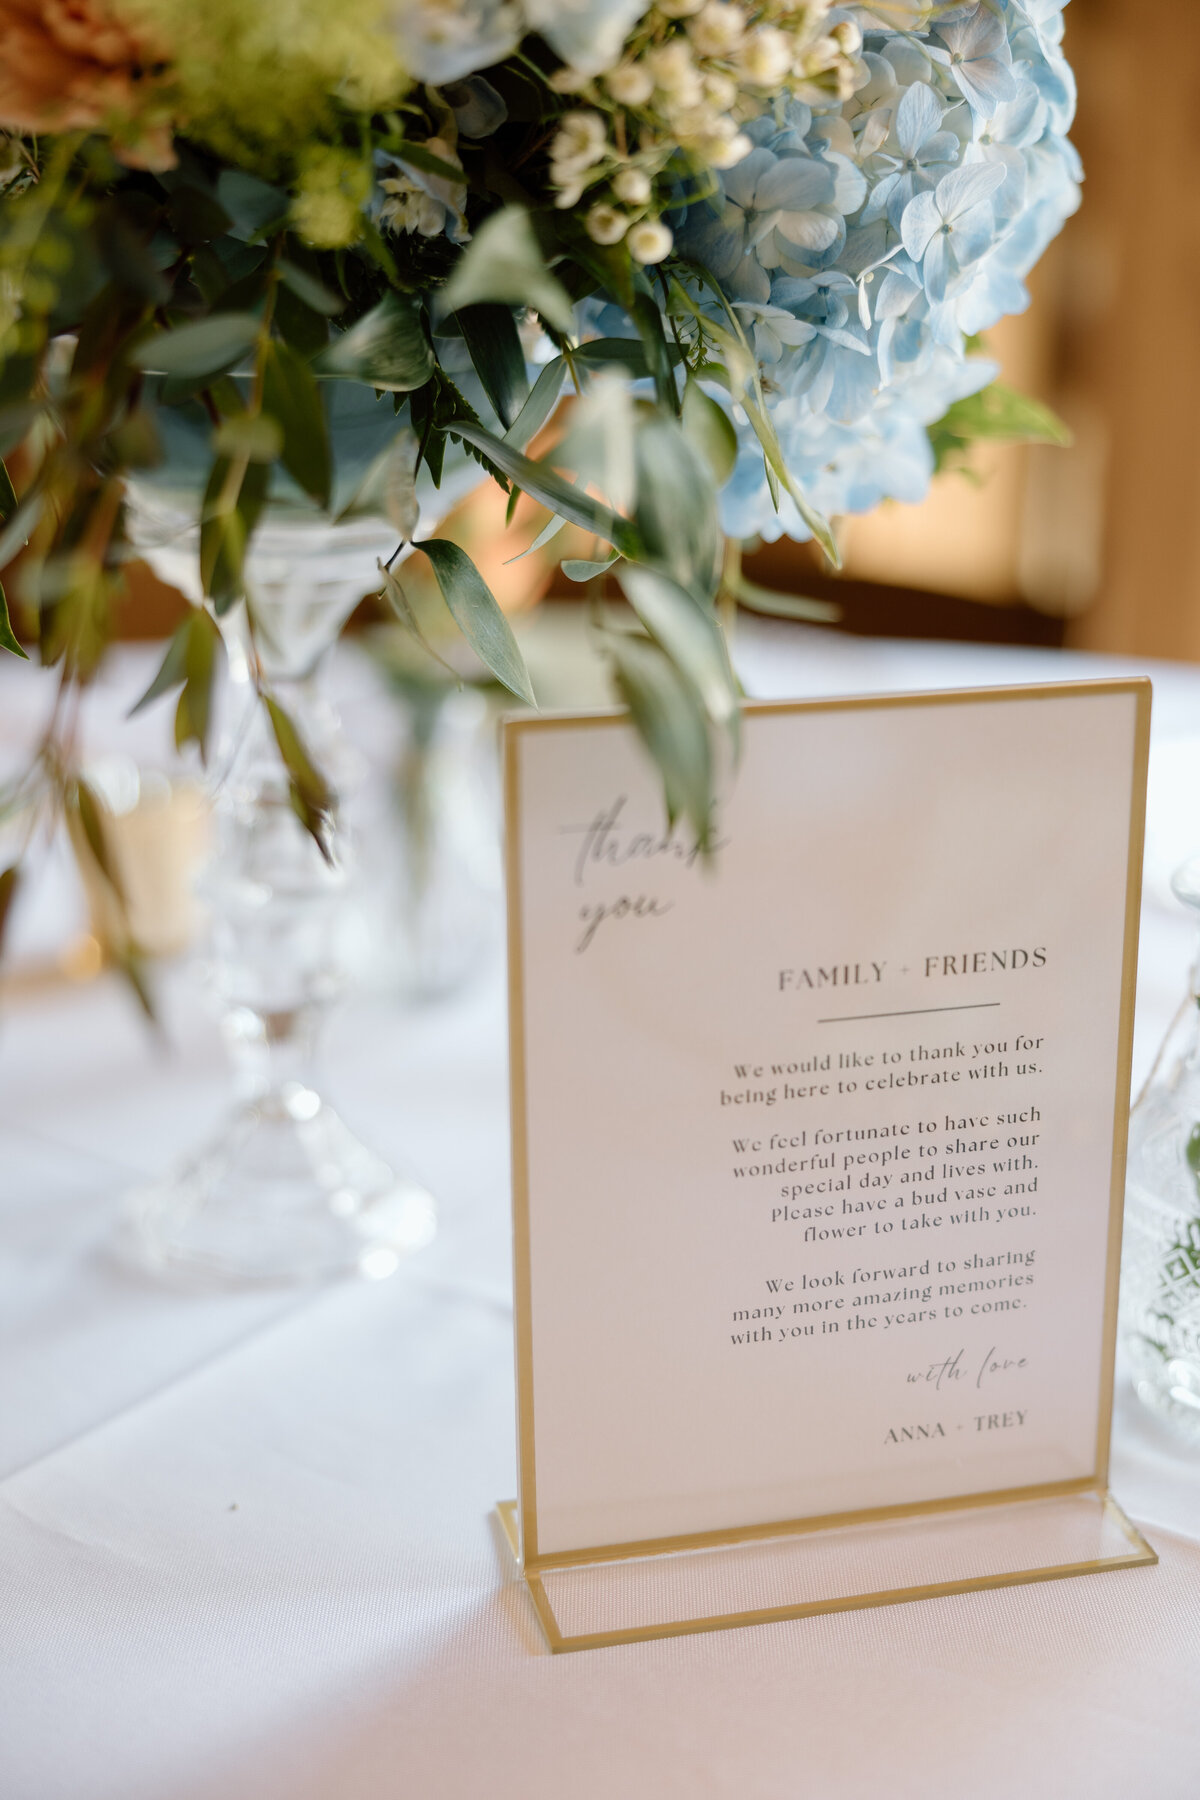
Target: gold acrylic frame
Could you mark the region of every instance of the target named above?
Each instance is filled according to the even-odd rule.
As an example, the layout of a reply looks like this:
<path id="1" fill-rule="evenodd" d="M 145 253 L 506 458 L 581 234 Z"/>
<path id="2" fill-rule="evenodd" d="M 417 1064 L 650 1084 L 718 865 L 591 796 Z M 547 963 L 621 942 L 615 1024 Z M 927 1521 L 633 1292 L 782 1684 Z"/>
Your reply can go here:
<path id="1" fill-rule="evenodd" d="M 1101 694 L 1130 694 L 1136 705 L 1108 1234 L 1107 1269 L 1095 1470 L 1085 1478 L 900 1505 L 542 1554 L 538 1552 L 530 1269 L 523 946 L 519 847 L 520 803 L 517 745 L 524 733 L 627 724 L 623 710 L 510 716 L 502 722 L 507 882 L 516 1377 L 520 1500 L 499 1503 L 498 1516 L 552 1652 L 575 1650 L 1025 1583 L 1157 1562 L 1157 1555 L 1112 1499 L 1107 1486 L 1113 1401 L 1118 1295 L 1152 685 L 1145 677 L 795 701 L 749 702 L 744 709 L 750 715 L 994 703 Z M 1121 1555 L 769 1608 L 574 1636 L 563 1635 L 542 1578 L 548 1572 L 757 1542 L 906 1518 L 916 1518 L 1070 1495 L 1098 1497 L 1130 1548 Z"/>

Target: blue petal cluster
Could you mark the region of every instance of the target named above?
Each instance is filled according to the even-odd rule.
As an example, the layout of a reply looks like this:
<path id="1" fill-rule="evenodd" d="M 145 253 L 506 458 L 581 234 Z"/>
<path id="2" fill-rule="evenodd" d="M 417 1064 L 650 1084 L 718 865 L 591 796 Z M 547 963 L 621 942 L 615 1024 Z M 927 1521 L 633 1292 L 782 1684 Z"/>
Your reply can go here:
<path id="1" fill-rule="evenodd" d="M 675 222 L 679 250 L 711 271 L 732 300 L 759 362 L 771 416 L 789 466 L 813 503 L 828 514 L 867 511 L 886 497 L 915 502 L 925 493 L 933 466 L 926 426 L 995 377 L 996 365 L 968 352 L 966 339 L 1029 305 L 1024 276 L 1079 203 L 1080 165 L 1067 136 L 1074 109 L 1074 82 L 1061 50 L 1063 0 L 973 0 L 945 7 L 922 29 L 883 28 L 880 19 L 902 9 L 846 8 L 864 29 L 865 80 L 851 100 L 824 110 L 789 101 L 747 127 L 755 149 L 721 178 L 717 195 L 693 206 Z M 737 538 L 810 535 L 786 495 L 775 510 L 757 438 L 743 423 L 738 463 L 723 496 L 723 525 Z"/>

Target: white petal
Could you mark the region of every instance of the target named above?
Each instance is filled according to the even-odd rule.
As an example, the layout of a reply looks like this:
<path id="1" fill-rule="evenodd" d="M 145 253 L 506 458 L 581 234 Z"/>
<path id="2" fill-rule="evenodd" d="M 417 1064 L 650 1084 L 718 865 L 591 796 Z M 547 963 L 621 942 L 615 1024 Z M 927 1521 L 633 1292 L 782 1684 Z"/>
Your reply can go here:
<path id="1" fill-rule="evenodd" d="M 897 108 L 895 120 L 896 137 L 906 157 L 913 157 L 926 140 L 936 131 L 941 122 L 942 108 L 930 85 L 920 81 L 906 89 Z"/>
<path id="2" fill-rule="evenodd" d="M 941 228 L 942 218 L 933 192 L 924 192 L 914 196 L 905 209 L 901 223 L 901 234 L 905 249 L 915 262 L 920 262 L 932 237 Z"/>

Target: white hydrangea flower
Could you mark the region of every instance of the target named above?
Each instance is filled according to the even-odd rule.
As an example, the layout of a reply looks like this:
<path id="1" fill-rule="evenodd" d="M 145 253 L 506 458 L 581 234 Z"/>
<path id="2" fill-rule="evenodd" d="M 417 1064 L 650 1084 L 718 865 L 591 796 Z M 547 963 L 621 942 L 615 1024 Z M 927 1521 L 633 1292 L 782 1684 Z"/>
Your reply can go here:
<path id="1" fill-rule="evenodd" d="M 626 235 L 626 240 L 631 254 L 635 260 L 644 265 L 652 265 L 662 262 L 670 253 L 674 241 L 672 231 L 660 220 L 643 220 L 630 227 Z"/>
<path id="2" fill-rule="evenodd" d="M 612 98 L 620 105 L 639 106 L 646 104 L 652 97 L 655 85 L 653 75 L 644 63 L 624 62 L 607 72 L 604 77 L 604 84 Z"/>
<path id="3" fill-rule="evenodd" d="M 592 206 L 585 218 L 585 228 L 594 242 L 606 246 L 619 242 L 625 235 L 630 223 L 628 216 L 616 208 L 603 201 Z"/>
<path id="4" fill-rule="evenodd" d="M 786 33 L 776 27 L 763 26 L 750 35 L 742 45 L 738 58 L 739 73 L 752 85 L 773 89 L 781 87 L 791 71 L 793 62 L 793 48 L 791 40 Z"/>
<path id="5" fill-rule="evenodd" d="M 703 57 L 724 58 L 737 54 L 745 39 L 748 20 L 744 9 L 728 0 L 707 0 L 707 4 L 694 16 L 688 26 L 688 33 L 697 52 Z"/>
<path id="6" fill-rule="evenodd" d="M 618 199 L 628 205 L 638 206 L 645 205 L 651 198 L 652 184 L 647 172 L 631 165 L 618 171 L 613 178 L 613 189 Z"/>

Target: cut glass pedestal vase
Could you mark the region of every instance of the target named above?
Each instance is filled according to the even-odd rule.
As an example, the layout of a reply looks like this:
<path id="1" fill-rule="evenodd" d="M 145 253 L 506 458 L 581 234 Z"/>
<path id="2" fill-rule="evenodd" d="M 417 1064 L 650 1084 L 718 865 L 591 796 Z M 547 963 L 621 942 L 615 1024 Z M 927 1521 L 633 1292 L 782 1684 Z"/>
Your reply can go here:
<path id="1" fill-rule="evenodd" d="M 352 762 L 319 681 L 323 659 L 355 604 L 378 580 L 377 559 L 395 549 L 395 532 L 373 520 L 331 525 L 296 520 L 264 524 L 255 536 L 246 570 L 255 615 L 253 647 L 243 604 L 220 620 L 229 658 L 231 727 L 216 786 L 214 852 L 201 887 L 211 918 L 211 965 L 242 1090 L 242 1102 L 215 1139 L 172 1176 L 132 1197 L 132 1212 L 142 1251 L 158 1268 L 234 1282 L 314 1281 L 352 1273 L 381 1278 L 434 1234 L 434 1206 L 424 1189 L 398 1176 L 355 1138 L 314 1086 L 310 1064 L 318 1023 L 345 983 L 347 905 L 353 877 L 353 849 L 335 803 L 328 860 L 293 811 L 287 776 L 264 709 L 253 696 L 252 657 L 334 791 L 344 790 Z M 199 601 L 195 531 L 172 537 L 145 507 L 136 521 L 140 549 L 158 574 Z"/>
<path id="2" fill-rule="evenodd" d="M 1185 1000 L 1159 1052 L 1150 1077 L 1130 1116 L 1122 1278 L 1122 1325 L 1124 1344 L 1139 1399 L 1186 1438 L 1200 1443 L 1200 953 L 1198 949 Z M 1171 883 L 1176 896 L 1193 911 L 1200 927 L 1200 858 L 1179 868 Z"/>

